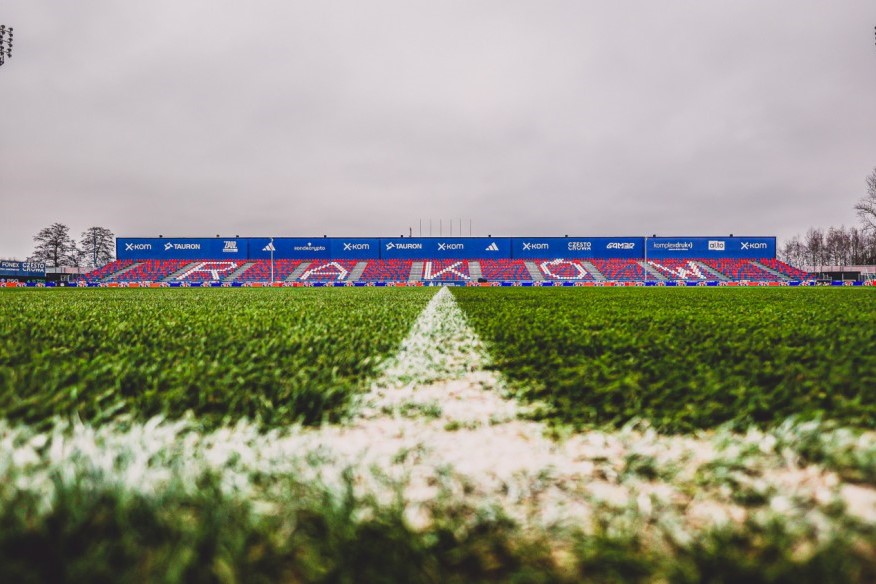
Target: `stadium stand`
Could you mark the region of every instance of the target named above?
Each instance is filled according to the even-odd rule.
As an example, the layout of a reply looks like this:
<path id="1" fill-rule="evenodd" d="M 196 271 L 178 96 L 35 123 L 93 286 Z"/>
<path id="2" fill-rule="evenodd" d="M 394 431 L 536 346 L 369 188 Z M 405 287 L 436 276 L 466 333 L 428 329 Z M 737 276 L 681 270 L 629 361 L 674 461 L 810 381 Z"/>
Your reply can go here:
<path id="1" fill-rule="evenodd" d="M 788 264 L 779 260 L 770 258 L 769 258 L 755 260 L 759 263 L 765 266 L 789 277 L 794 280 L 802 281 L 812 279 L 813 275 Z"/>
<path id="2" fill-rule="evenodd" d="M 655 261 L 649 261 L 648 264 L 658 271 L 661 275 L 670 280 L 709 280 L 708 275 L 696 264 L 696 260 L 684 259 L 662 259 Z"/>
<path id="3" fill-rule="evenodd" d="M 222 281 L 223 278 L 233 273 L 244 262 L 236 261 L 205 261 L 196 263 L 174 279 L 175 281 L 188 282 L 215 282 Z"/>
<path id="4" fill-rule="evenodd" d="M 235 281 L 247 283 L 258 282 L 270 282 L 271 276 L 271 262 L 267 260 L 259 260 L 254 262 L 252 266 L 246 270 L 235 279 Z M 301 260 L 274 260 L 274 282 L 283 282 L 302 262 Z"/>
<path id="5" fill-rule="evenodd" d="M 640 281 L 645 279 L 645 269 L 635 260 L 613 259 L 593 259 L 591 261 L 598 270 L 604 275 L 606 279 L 616 281 Z"/>
<path id="6" fill-rule="evenodd" d="M 545 280 L 568 281 L 593 281 L 594 278 L 580 260 L 553 259 L 535 260 L 535 261 Z"/>
<path id="7" fill-rule="evenodd" d="M 315 261 L 302 273 L 298 280 L 302 282 L 318 282 L 345 281 L 358 262 L 349 260 L 336 260 L 334 261 Z"/>
<path id="8" fill-rule="evenodd" d="M 116 276 L 110 276 L 109 282 L 159 282 L 180 269 L 187 264 L 192 262 L 177 260 L 144 260 L 134 267 L 134 268 Z"/>
<path id="9" fill-rule="evenodd" d="M 493 260 L 480 260 L 480 264 L 482 277 L 490 281 L 526 281 L 533 280 L 523 260 Z"/>
<path id="10" fill-rule="evenodd" d="M 770 273 L 758 267 L 748 260 L 731 259 L 711 260 L 702 258 L 701 262 L 705 264 L 728 277 L 734 281 L 780 281 L 781 279 Z"/>
<path id="11" fill-rule="evenodd" d="M 409 280 L 413 260 L 406 260 L 391 259 L 387 260 L 373 260 L 369 261 L 362 275 L 361 280 L 371 282 L 377 281 L 398 282 L 404 282 Z"/>
<path id="12" fill-rule="evenodd" d="M 423 260 L 423 282 L 459 281 L 471 280 L 468 268 L 467 262 L 462 260 Z"/>
<path id="13" fill-rule="evenodd" d="M 115 260 L 85 275 L 85 278 L 91 281 L 99 281 L 134 264 L 134 260 Z"/>

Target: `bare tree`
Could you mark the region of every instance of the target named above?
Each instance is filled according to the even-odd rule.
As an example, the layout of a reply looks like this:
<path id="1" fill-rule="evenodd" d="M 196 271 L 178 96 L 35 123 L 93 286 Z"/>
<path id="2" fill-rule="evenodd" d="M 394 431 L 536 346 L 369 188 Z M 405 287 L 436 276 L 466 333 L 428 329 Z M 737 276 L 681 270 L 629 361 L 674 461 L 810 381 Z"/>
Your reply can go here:
<path id="1" fill-rule="evenodd" d="M 876 168 L 874 168 L 870 175 L 866 179 L 867 193 L 855 206 L 858 215 L 864 225 L 864 228 L 872 233 L 876 233 Z"/>
<path id="2" fill-rule="evenodd" d="M 102 266 L 114 259 L 115 248 L 114 235 L 112 231 L 107 228 L 95 226 L 87 229 L 81 234 L 78 251 L 79 250 L 80 265 L 95 268 Z"/>
<path id="3" fill-rule="evenodd" d="M 75 243 L 69 235 L 69 227 L 61 223 L 57 222 L 43 229 L 33 238 L 36 246 L 30 259 L 45 262 L 48 267 L 60 267 L 77 265 L 77 251 Z"/>

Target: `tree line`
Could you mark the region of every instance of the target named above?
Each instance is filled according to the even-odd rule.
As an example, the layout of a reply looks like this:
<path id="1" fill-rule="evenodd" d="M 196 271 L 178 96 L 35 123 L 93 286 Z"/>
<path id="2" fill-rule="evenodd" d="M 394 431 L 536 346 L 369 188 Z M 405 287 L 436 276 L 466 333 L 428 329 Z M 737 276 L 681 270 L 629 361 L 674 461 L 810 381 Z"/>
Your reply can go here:
<path id="1" fill-rule="evenodd" d="M 796 235 L 785 242 L 779 251 L 780 259 L 793 265 L 816 269 L 826 266 L 876 265 L 876 167 L 866 178 L 866 194 L 854 207 L 861 223 L 859 227 L 832 226 L 827 228 L 812 227 L 803 236 Z"/>
<path id="2" fill-rule="evenodd" d="M 63 223 L 57 222 L 42 229 L 34 236 L 35 248 L 27 260 L 43 262 L 49 267 L 76 267 L 97 268 L 113 260 L 115 256 L 115 235 L 110 229 L 97 226 L 91 227 L 82 232 L 78 241 L 74 240 L 70 234 L 70 228 Z"/>

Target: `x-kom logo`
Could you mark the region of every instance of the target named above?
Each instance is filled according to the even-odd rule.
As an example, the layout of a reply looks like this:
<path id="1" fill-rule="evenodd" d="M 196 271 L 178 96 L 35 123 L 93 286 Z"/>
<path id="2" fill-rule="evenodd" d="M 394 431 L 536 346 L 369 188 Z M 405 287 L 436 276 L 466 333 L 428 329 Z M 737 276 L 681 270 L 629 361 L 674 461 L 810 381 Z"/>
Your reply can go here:
<path id="1" fill-rule="evenodd" d="M 766 243 L 762 242 L 741 242 L 741 250 L 748 250 L 765 249 L 768 247 Z"/>
<path id="2" fill-rule="evenodd" d="M 457 250 L 464 250 L 464 243 L 444 243 L 438 242 L 438 251 Z"/>
<path id="3" fill-rule="evenodd" d="M 153 246 L 149 243 L 125 243 L 125 251 L 151 250 Z"/>

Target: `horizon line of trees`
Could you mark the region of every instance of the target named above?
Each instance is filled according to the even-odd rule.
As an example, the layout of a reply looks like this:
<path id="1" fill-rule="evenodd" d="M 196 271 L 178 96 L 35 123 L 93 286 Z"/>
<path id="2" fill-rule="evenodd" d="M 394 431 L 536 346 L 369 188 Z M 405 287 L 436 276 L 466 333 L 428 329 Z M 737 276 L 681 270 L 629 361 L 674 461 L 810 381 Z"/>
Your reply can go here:
<path id="1" fill-rule="evenodd" d="M 860 227 L 831 226 L 827 228 L 812 227 L 802 236 L 796 235 L 784 242 L 778 251 L 779 259 L 793 265 L 809 268 L 812 271 L 818 271 L 825 266 L 876 265 L 876 166 L 866 178 L 866 193 L 854 207 L 861 223 Z"/>
<path id="2" fill-rule="evenodd" d="M 115 235 L 110 229 L 98 226 L 89 227 L 82 232 L 78 241 L 74 240 L 70 233 L 70 228 L 63 223 L 57 222 L 40 230 L 33 238 L 35 245 L 34 251 L 26 260 L 44 262 L 50 268 L 69 267 L 98 268 L 115 259 Z"/>

